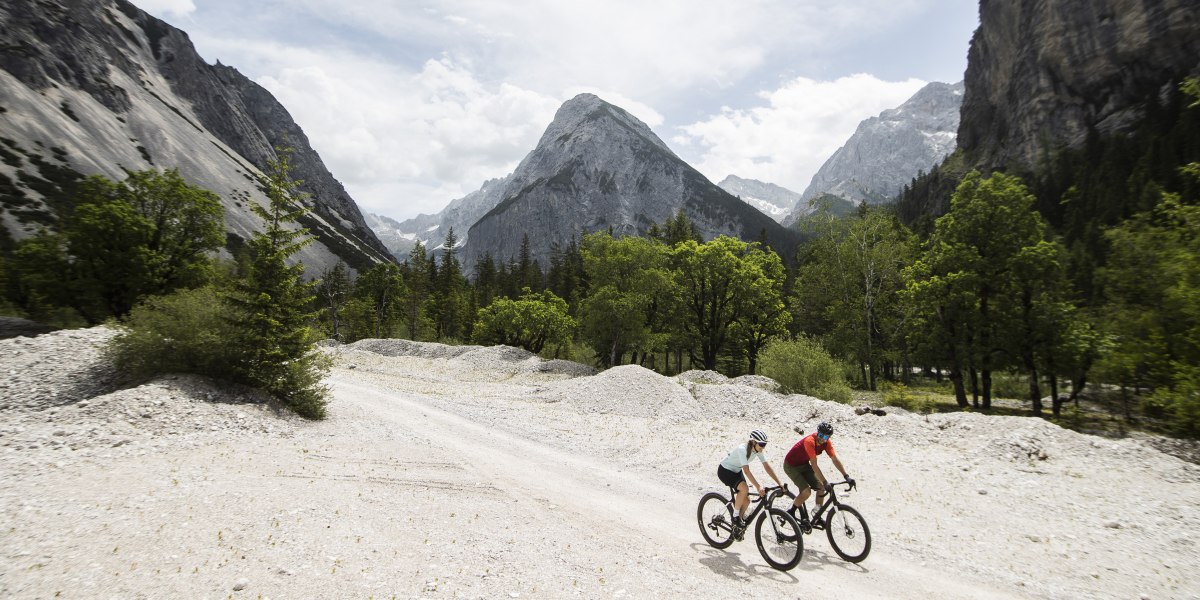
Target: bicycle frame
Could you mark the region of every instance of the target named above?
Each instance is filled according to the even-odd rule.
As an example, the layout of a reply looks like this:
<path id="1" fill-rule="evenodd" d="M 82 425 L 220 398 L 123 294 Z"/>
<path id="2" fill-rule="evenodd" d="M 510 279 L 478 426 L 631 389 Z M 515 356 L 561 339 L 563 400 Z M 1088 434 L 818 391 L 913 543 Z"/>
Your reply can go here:
<path id="1" fill-rule="evenodd" d="M 757 497 L 757 500 L 752 500 L 752 510 L 748 512 L 744 522 L 751 523 L 764 508 L 770 506 L 777 497 L 784 493 L 784 489 L 777 487 L 765 488 L 766 493 L 761 496 L 755 492 L 748 492 L 750 497 Z M 730 487 L 730 498 L 726 503 L 730 508 L 736 516 L 737 512 L 734 502 L 736 498 L 736 488 Z"/>
<path id="2" fill-rule="evenodd" d="M 845 485 L 848 491 L 854 489 L 855 485 L 849 481 L 831 482 L 828 493 L 828 497 L 824 501 L 812 515 L 810 520 L 812 528 L 819 529 L 824 528 L 820 518 L 826 513 L 830 506 L 840 507 L 841 503 L 837 501 L 836 487 L 840 485 Z M 806 505 L 801 505 L 801 514 L 809 518 Z M 787 495 L 794 499 L 795 495 L 789 492 Z"/>

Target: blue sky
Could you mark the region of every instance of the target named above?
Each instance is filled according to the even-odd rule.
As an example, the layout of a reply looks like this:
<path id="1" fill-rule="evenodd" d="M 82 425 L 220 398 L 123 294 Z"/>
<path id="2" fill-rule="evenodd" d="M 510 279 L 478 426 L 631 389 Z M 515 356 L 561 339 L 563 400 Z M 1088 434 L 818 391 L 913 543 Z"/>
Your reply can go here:
<path id="1" fill-rule="evenodd" d="M 134 0 L 140 7 L 187 32 L 206 61 L 231 65 L 272 92 L 294 116 L 334 175 L 342 181 L 363 210 L 400 219 L 439 211 L 447 202 L 479 188 L 484 180 L 506 175 L 531 150 L 561 103 L 581 92 L 592 92 L 643 119 L 676 153 L 716 183 L 731 173 L 802 191 L 821 164 L 846 140 L 860 121 L 900 104 L 927 82 L 962 80 L 970 37 L 978 23 L 977 3 L 969 0 L 531 0 L 512 2 L 479 0 Z"/>

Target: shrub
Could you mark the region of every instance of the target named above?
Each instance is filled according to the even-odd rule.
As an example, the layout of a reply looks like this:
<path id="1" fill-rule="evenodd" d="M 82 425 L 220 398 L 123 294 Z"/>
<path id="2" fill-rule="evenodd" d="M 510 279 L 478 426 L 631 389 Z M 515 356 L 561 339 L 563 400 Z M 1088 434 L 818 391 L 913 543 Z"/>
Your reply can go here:
<path id="1" fill-rule="evenodd" d="M 883 400 L 886 405 L 898 407 L 916 413 L 927 414 L 934 412 L 936 404 L 932 397 L 923 393 L 915 393 L 906 386 L 898 383 L 888 383 L 883 388 Z"/>
<path id="2" fill-rule="evenodd" d="M 1028 380 L 1025 376 L 1008 372 L 993 372 L 992 377 L 992 398 L 1000 398 L 1024 400 L 1028 399 L 1030 390 Z"/>
<path id="3" fill-rule="evenodd" d="M 236 330 L 226 317 L 230 308 L 213 286 L 180 291 L 167 296 L 151 297 L 135 307 L 121 326 L 122 333 L 111 340 L 106 351 L 124 377 L 132 381 L 142 381 L 164 373 L 191 373 L 229 380 L 235 379 L 237 357 Z"/>
<path id="4" fill-rule="evenodd" d="M 799 393 L 845 403 L 852 400 L 850 388 L 844 376 L 841 364 L 829 355 L 821 345 L 811 338 L 800 337 L 793 340 L 774 340 L 765 347 L 759 358 L 759 370 L 762 375 L 775 379 L 786 393 Z"/>

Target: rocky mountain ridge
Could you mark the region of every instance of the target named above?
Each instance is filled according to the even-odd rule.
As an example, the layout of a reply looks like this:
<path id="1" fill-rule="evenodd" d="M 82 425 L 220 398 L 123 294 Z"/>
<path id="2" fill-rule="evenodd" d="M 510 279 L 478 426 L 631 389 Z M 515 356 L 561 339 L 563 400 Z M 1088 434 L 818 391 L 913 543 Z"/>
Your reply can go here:
<path id="1" fill-rule="evenodd" d="M 781 223 L 799 206 L 801 194 L 774 184 L 752 179 L 745 179 L 733 175 L 729 175 L 718 184 L 719 187 Z"/>
<path id="2" fill-rule="evenodd" d="M 12 0 L 0 6 L 0 127 L 4 132 L 5 161 L 0 167 L 3 199 L 0 214 L 7 235 L 18 240 L 55 221 L 72 206 L 71 184 L 82 175 L 101 174 L 111 179 L 122 179 L 126 170 L 176 168 L 191 183 L 218 193 L 225 207 L 226 226 L 232 240 L 249 238 L 261 225 L 247 203 L 265 201 L 258 178 L 276 156 L 275 147 L 292 147 L 292 177 L 302 181 L 310 212 L 302 222 L 318 239 L 297 256 L 315 273 L 341 259 L 359 268 L 387 258 L 386 249 L 369 228 L 354 201 L 329 171 L 285 108 L 271 94 L 230 66 L 207 64 L 198 54 L 186 34 L 123 0 Z"/>
<path id="3" fill-rule="evenodd" d="M 566 248 L 572 239 L 584 233 L 610 230 L 615 235 L 645 235 L 653 224 L 661 224 L 682 210 L 706 239 L 726 235 L 750 241 L 764 238 L 789 260 L 798 241 L 797 235 L 715 185 L 673 153 L 666 144 L 636 117 L 592 94 L 582 94 L 564 103 L 532 152 L 527 155 L 503 184 L 502 200 L 468 229 L 461 258 L 468 267 L 487 253 L 501 261 L 517 255 L 524 236 L 528 235 L 532 256 L 545 266 L 555 248 Z"/>
<path id="4" fill-rule="evenodd" d="M 797 242 L 797 234 L 781 227 L 775 220 L 715 185 L 675 155 L 664 142 L 636 117 L 592 94 L 581 94 L 563 104 L 535 147 L 509 176 L 487 181 L 479 190 L 455 200 L 437 215 L 422 215 L 400 223 L 385 218 L 372 219 L 372 226 L 401 260 L 418 240 L 430 250 L 443 244 L 451 227 L 459 241 L 458 257 L 469 274 L 476 261 L 486 254 L 501 262 L 517 256 L 523 237 L 528 234 L 533 258 L 545 267 L 554 248 L 565 248 L 582 234 L 611 229 L 615 235 L 645 235 L 653 223 L 662 224 L 682 209 L 708 240 L 722 234 L 753 241 L 765 236 L 789 260 Z"/>
<path id="5" fill-rule="evenodd" d="M 955 149 L 964 85 L 934 82 L 928 84 L 897 108 L 886 110 L 861 122 L 852 136 L 823 164 L 801 196 L 798 207 L 823 194 L 839 196 L 855 204 L 864 201 L 870 204 L 879 204 L 892 200 L 912 178 L 940 162 Z"/>
<path id="6" fill-rule="evenodd" d="M 1200 74 L 1200 1 L 1194 0 L 980 0 L 980 25 L 971 42 L 957 142 L 971 164 L 983 169 L 1032 167 L 1060 146 L 1078 147 L 1092 130 L 1100 134 L 1125 133 L 1143 119 L 1146 102 L 1187 75 Z"/>

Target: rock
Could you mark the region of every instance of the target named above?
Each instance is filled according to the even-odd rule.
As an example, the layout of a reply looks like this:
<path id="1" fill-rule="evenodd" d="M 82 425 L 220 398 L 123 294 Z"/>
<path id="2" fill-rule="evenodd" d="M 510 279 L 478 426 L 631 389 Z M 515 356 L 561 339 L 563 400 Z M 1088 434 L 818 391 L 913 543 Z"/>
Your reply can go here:
<path id="1" fill-rule="evenodd" d="M 248 579 L 244 578 L 239 578 L 235 583 L 232 588 L 233 591 L 241 591 L 245 589 L 249 584 Z"/>
<path id="2" fill-rule="evenodd" d="M 785 224 L 790 224 L 812 210 L 808 205 L 810 201 L 827 194 L 846 200 L 853 206 L 863 201 L 874 205 L 892 199 L 922 171 L 927 172 L 955 149 L 959 122 L 959 112 L 963 96 L 963 83 L 931 82 L 897 108 L 887 110 L 860 123 L 852 136 L 817 171 Z"/>
<path id="3" fill-rule="evenodd" d="M 377 261 L 388 252 L 369 229 L 352 197 L 331 173 L 286 108 L 265 89 L 235 69 L 221 64 L 210 65 L 200 56 L 186 33 L 129 4 L 81 3 L 66 11 L 39 0 L 12 0 L 4 4 L 4 47 L 39 49 L 5 56 L 0 66 L 11 75 L 12 94 L 5 95 L 5 118 L 27 123 L 25 128 L 6 127 L 3 134 L 19 147 L 54 161 L 56 155 L 41 150 L 37 141 L 52 139 L 75 168 L 87 163 L 88 173 L 120 173 L 121 169 L 178 168 L 183 179 L 206 189 L 234 192 L 220 194 L 228 231 L 252 231 L 260 222 L 249 207 L 266 199 L 255 184 L 246 182 L 253 167 L 267 173 L 276 146 L 292 147 L 291 171 L 321 224 L 310 225 L 316 241 L 295 255 L 315 274 L 333 266 L 339 258 L 355 265 L 360 260 Z M 59 107 L 58 93 L 81 100 L 70 103 L 77 115 Z M 170 86 L 130 85 L 124 82 L 169 81 Z M 132 51 L 128 39 L 137 37 L 147 51 Z M 177 156 L 178 148 L 189 148 L 188 157 Z M 16 220 L 6 220 L 4 226 L 13 232 Z M 30 188 L 18 180 L 16 194 Z M 176 106 L 187 106 L 187 116 L 177 112 Z M 142 154 L 130 156 L 131 142 Z M 53 99 L 43 92 L 56 88 Z"/>
<path id="4" fill-rule="evenodd" d="M 578 232 L 595 230 L 595 223 L 606 223 L 616 235 L 646 235 L 651 223 L 663 223 L 682 211 L 706 240 L 725 235 L 745 240 L 759 239 L 764 233 L 781 256 L 792 256 L 799 241 L 798 233 L 783 226 L 715 185 L 689 165 L 683 162 L 648 126 L 627 111 L 587 92 L 564 102 L 534 148 L 504 182 L 492 208 L 471 225 L 460 256 L 466 272 L 485 251 L 499 257 L 518 256 L 525 238 L 532 258 L 545 266 L 555 248 L 565 248 L 577 239 Z M 562 202 L 564 188 L 580 201 Z"/>
<path id="5" fill-rule="evenodd" d="M 1194 2 L 1175 0 L 1148 3 L 1131 0 L 1107 0 L 1094 4 L 1068 0 L 1016 0 L 980 3 L 980 24 L 971 42 L 957 143 L 967 156 L 977 157 L 971 166 L 988 173 L 994 167 L 1034 167 L 1040 159 L 1064 144 L 1077 147 L 1085 142 L 1091 130 L 1101 135 L 1126 132 L 1140 122 L 1148 96 L 1159 94 L 1162 87 L 1193 72 L 1200 52 Z"/>

